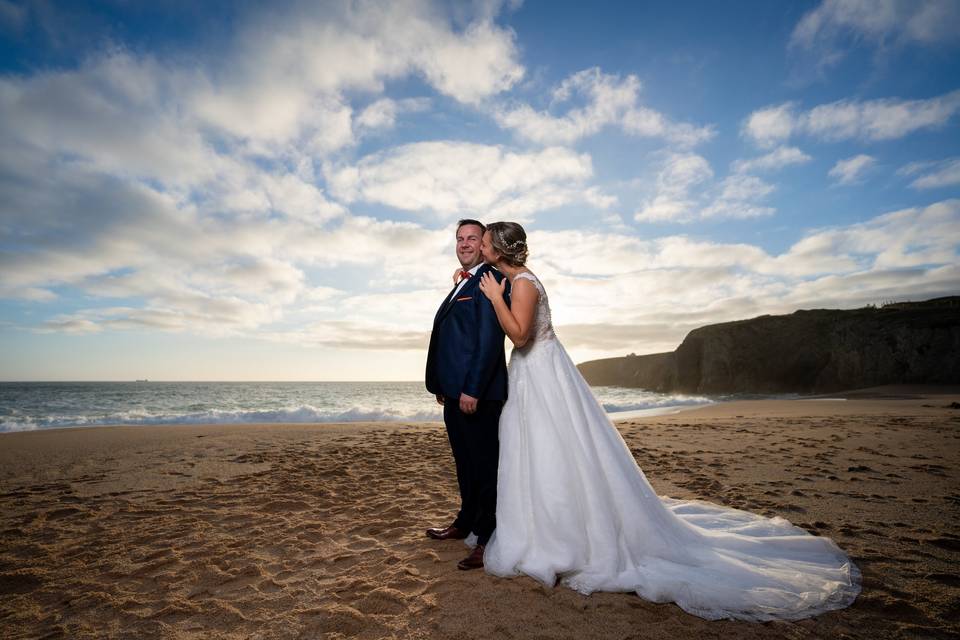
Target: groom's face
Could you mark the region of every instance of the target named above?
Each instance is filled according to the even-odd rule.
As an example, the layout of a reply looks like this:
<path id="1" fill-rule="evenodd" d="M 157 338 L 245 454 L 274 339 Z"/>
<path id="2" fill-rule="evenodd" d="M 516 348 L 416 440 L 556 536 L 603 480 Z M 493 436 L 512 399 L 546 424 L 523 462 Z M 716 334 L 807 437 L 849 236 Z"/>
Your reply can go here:
<path id="1" fill-rule="evenodd" d="M 480 249 L 482 235 L 482 231 L 480 227 L 472 224 L 462 225 L 457 231 L 456 240 L 456 248 L 457 256 L 463 268 L 467 269 L 471 268 L 482 261 Z"/>

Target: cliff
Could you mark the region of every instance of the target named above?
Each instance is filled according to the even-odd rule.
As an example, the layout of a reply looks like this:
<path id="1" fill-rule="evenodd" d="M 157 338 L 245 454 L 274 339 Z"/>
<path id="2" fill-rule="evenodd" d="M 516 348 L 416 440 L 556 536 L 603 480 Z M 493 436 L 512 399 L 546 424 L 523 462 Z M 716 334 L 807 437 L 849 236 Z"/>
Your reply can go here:
<path id="1" fill-rule="evenodd" d="M 780 316 L 763 316 L 751 319 L 705 326 L 690 332 L 674 352 L 591 361 L 577 366 L 590 384 L 636 387 L 665 392 L 698 393 L 818 393 L 891 384 L 960 384 L 960 297 L 948 297 L 913 303 L 900 303 L 850 310 L 803 310 Z"/>

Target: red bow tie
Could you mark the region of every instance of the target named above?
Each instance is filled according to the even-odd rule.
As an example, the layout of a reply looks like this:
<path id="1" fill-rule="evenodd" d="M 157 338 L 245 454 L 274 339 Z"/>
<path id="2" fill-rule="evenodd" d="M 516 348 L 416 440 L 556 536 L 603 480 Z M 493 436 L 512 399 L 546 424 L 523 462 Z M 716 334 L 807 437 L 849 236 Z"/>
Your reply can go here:
<path id="1" fill-rule="evenodd" d="M 463 270 L 461 270 L 459 274 L 460 278 L 463 279 L 469 279 L 473 274 L 472 275 L 469 271 Z"/>

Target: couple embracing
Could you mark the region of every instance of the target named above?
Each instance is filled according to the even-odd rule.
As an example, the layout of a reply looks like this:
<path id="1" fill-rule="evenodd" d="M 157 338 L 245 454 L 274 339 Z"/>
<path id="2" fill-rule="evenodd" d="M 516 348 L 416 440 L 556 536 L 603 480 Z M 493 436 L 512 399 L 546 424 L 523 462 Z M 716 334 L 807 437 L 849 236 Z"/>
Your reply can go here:
<path id="1" fill-rule="evenodd" d="M 435 316 L 427 359 L 426 386 L 442 405 L 461 496 L 461 507 L 450 526 L 427 530 L 428 537 L 439 540 L 464 539 L 473 551 L 457 565 L 462 569 L 484 568 L 491 575 L 510 577 L 525 574 L 552 588 L 558 582 L 585 595 L 597 591 L 631 591 L 653 602 L 674 602 L 688 612 L 709 619 L 727 618 L 756 621 L 803 618 L 850 605 L 860 590 L 860 570 L 830 539 L 813 536 L 781 518 L 770 518 L 698 500 L 677 500 L 657 495 L 554 332 L 547 295 L 541 282 L 526 266 L 528 251 L 526 231 L 517 223 L 497 222 L 486 227 L 476 220 L 461 220 L 456 229 L 457 282 Z M 503 350 L 504 335 L 514 344 L 508 371 Z"/>

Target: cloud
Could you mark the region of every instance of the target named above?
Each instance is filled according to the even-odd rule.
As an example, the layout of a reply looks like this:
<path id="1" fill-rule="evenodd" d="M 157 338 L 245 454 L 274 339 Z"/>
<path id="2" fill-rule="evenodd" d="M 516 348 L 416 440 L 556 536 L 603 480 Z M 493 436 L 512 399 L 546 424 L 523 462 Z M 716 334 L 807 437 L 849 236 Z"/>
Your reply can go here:
<path id="1" fill-rule="evenodd" d="M 62 333 L 72 335 L 77 335 L 97 333 L 101 332 L 103 329 L 102 325 L 85 318 L 77 316 L 59 316 L 50 320 L 44 322 L 36 331 L 39 333 Z"/>
<path id="2" fill-rule="evenodd" d="M 713 178 L 713 172 L 707 160 L 698 154 L 689 153 L 669 155 L 657 175 L 655 196 L 635 214 L 635 220 L 651 222 L 673 220 L 689 220 L 695 216 L 696 202 L 691 192 L 695 187 L 708 181 Z"/>
<path id="3" fill-rule="evenodd" d="M 5 150 L 12 150 L 13 144 L 32 147 L 52 155 L 67 154 L 101 171 L 121 176 L 159 179 L 173 187 L 211 178 L 228 161 L 218 156 L 195 126 L 175 115 L 175 105 L 167 105 L 160 96 L 172 90 L 173 77 L 151 59 L 137 59 L 121 51 L 86 61 L 77 70 L 42 72 L 26 78 L 7 76 L 0 80 L 0 132 Z"/>
<path id="4" fill-rule="evenodd" d="M 829 171 L 828 175 L 835 180 L 837 184 L 844 185 L 854 184 L 860 181 L 864 174 L 876 164 L 876 159 L 869 155 L 863 154 L 859 154 L 849 158 L 838 160 Z"/>
<path id="5" fill-rule="evenodd" d="M 46 70 L 22 77 L 8 75 L 0 80 L 0 113 L 4 139 L 39 148 L 51 154 L 65 153 L 115 175 L 162 181 L 165 186 L 184 189 L 235 171 L 251 156 L 296 163 L 312 155 L 324 156 L 352 147 L 363 133 L 392 126 L 399 114 L 424 108 L 423 99 L 377 101 L 387 81 L 419 76 L 443 95 L 471 105 L 510 88 L 523 74 L 512 32 L 493 23 L 488 6 L 477 16 L 463 16 L 466 26 L 458 29 L 438 4 L 414 0 L 403 3 L 368 2 L 361 9 L 346 1 L 313 6 L 299 5 L 240 16 L 238 36 L 227 47 L 175 62 L 132 53 L 120 46 L 92 53 L 71 70 Z M 357 115 L 348 95 L 368 105 Z"/>
<path id="6" fill-rule="evenodd" d="M 898 175 L 913 176 L 921 174 L 911 182 L 910 186 L 916 189 L 926 189 L 947 187 L 960 184 L 960 158 L 955 157 L 933 162 L 914 162 L 907 165 L 898 170 Z"/>
<path id="7" fill-rule="evenodd" d="M 467 104 L 475 104 L 490 96 L 510 88 L 524 76 L 524 68 L 516 62 L 516 52 L 512 32 L 497 27 L 489 21 L 471 24 L 462 35 L 443 31 L 422 34 L 425 39 L 417 41 L 415 64 L 420 67 L 430 83 L 441 92 Z M 436 40 L 424 49 L 420 43 L 431 43 L 431 37 Z"/>
<path id="8" fill-rule="evenodd" d="M 121 51 L 88 61 L 74 71 L 43 72 L 27 78 L 8 77 L 0 81 L 0 170 L 14 179 L 5 186 L 6 216 L 16 216 L 19 203 L 25 213 L 35 211 L 38 199 L 53 197 L 58 191 L 71 188 L 69 183 L 98 176 L 105 196 L 112 188 L 121 191 L 139 182 L 180 201 L 192 200 L 216 210 L 263 211 L 328 219 L 342 214 L 343 209 L 325 200 L 321 190 L 311 182 L 311 171 L 293 172 L 278 161 L 279 169 L 266 170 L 231 146 L 211 138 L 177 103 L 173 75 L 150 60 L 138 60 Z M 41 188 L 29 194 L 22 185 Z"/>
<path id="9" fill-rule="evenodd" d="M 262 337 L 267 340 L 294 344 L 300 347 L 325 347 L 339 349 L 373 351 L 425 351 L 429 344 L 429 327 L 427 329 L 405 330 L 383 323 L 332 321 L 317 323 L 300 330 L 266 333 Z"/>
<path id="10" fill-rule="evenodd" d="M 954 263 L 960 245 L 960 200 L 947 200 L 924 207 L 913 207 L 881 215 L 865 222 L 843 227 L 813 232 L 792 247 L 786 256 L 802 257 L 804 261 L 818 260 L 823 257 L 847 258 L 865 270 L 904 268 Z"/>
<path id="11" fill-rule="evenodd" d="M 802 52 L 811 57 L 819 73 L 838 64 L 855 45 L 865 44 L 878 51 L 910 45 L 930 47 L 943 45 L 954 46 L 960 41 L 960 7 L 952 0 L 823 0 L 820 5 L 804 15 L 793 30 L 788 47 L 795 52 Z"/>
<path id="12" fill-rule="evenodd" d="M 686 236 L 670 236 L 648 239 L 617 233 L 602 233 L 584 230 L 570 231 L 532 231 L 529 235 L 531 247 L 536 247 L 535 257 L 538 264 L 547 266 L 549 272 L 580 280 L 585 283 L 603 276 L 625 276 L 646 270 L 699 270 L 741 268 L 759 270 L 764 263 L 769 261 L 768 253 L 758 247 L 747 244 L 718 243 L 690 238 Z"/>
<path id="13" fill-rule="evenodd" d="M 552 106 L 568 104 L 575 101 L 584 102 L 583 106 L 570 108 L 562 115 L 553 115 L 549 111 L 538 111 L 527 104 L 497 107 L 493 116 L 501 127 L 514 131 L 522 138 L 541 144 L 570 144 L 597 133 L 606 127 L 614 126 L 631 136 L 662 138 L 682 147 L 690 147 L 712 138 L 715 133 L 711 126 L 698 127 L 684 123 L 675 123 L 662 114 L 639 103 L 641 84 L 637 76 L 629 75 L 624 78 L 614 74 L 604 74 L 597 66 L 576 73 L 567 78 L 552 92 Z"/>
<path id="14" fill-rule="evenodd" d="M 216 229 L 183 232 L 178 239 L 184 252 L 175 255 L 150 240 L 119 229 L 97 232 L 91 251 L 65 244 L 56 249 L 24 258 L 0 253 L 0 291 L 29 291 L 30 283 L 67 284 L 82 295 L 86 307 L 70 313 L 59 313 L 37 326 L 40 331 L 89 332 L 140 329 L 217 336 L 295 333 L 300 329 L 280 329 L 281 324 L 308 327 L 317 323 L 344 320 L 363 324 L 377 319 L 396 330 L 423 332 L 435 310 L 414 301 L 440 299 L 449 289 L 449 275 L 455 262 L 453 227 L 435 232 L 409 223 L 392 223 L 360 218 L 345 218 L 335 228 L 323 229 L 292 222 L 280 227 L 253 221 Z M 314 268 L 349 267 L 348 271 L 367 273 L 369 280 L 349 285 L 352 290 L 372 290 L 368 295 L 313 283 L 308 273 Z M 426 282 L 428 295 L 396 292 L 415 287 L 420 292 Z M 136 303 L 120 306 L 97 306 L 117 300 Z M 127 253 L 110 252 L 111 247 L 130 245 Z M 154 226 L 152 233 L 163 232 L 162 227 Z"/>
<path id="15" fill-rule="evenodd" d="M 809 162 L 812 158 L 796 147 L 781 146 L 764 155 L 750 159 L 743 159 L 735 161 L 732 166 L 734 173 L 748 173 L 752 171 L 775 171 L 787 166 Z"/>
<path id="16" fill-rule="evenodd" d="M 181 293 L 175 297 L 158 301 L 169 306 L 119 307 L 84 309 L 74 313 L 59 315 L 41 324 L 36 330 L 41 333 L 59 332 L 72 333 L 98 333 L 104 331 L 135 331 L 190 332 L 215 337 L 243 335 L 276 318 L 276 311 L 264 303 L 256 303 L 236 298 L 212 298 L 199 294 L 188 295 Z"/>
<path id="17" fill-rule="evenodd" d="M 826 141 L 852 140 L 876 141 L 897 139 L 921 130 L 943 128 L 960 109 L 960 91 L 954 91 L 937 97 L 919 100 L 881 99 L 865 101 L 843 100 L 814 107 L 808 111 L 799 111 L 795 103 L 784 103 L 755 111 L 746 118 L 742 128 L 742 134 L 764 148 L 779 144 L 796 135 L 804 134 Z"/>
<path id="18" fill-rule="evenodd" d="M 309 226 L 295 220 L 278 227 L 259 220 L 235 221 L 228 227 L 170 227 L 168 234 L 179 239 L 181 254 L 149 239 L 174 221 L 160 216 L 146 236 L 127 226 L 99 230 L 86 238 L 97 243 L 87 252 L 68 244 L 29 260 L 3 263 L 0 274 L 20 287 L 39 287 L 66 273 L 89 302 L 123 300 L 123 305 L 86 308 L 52 315 L 35 327 L 35 331 L 84 333 L 145 330 L 221 336 L 238 335 L 309 346 L 400 351 L 422 350 L 437 302 L 449 291 L 448 275 L 454 266 L 453 225 L 434 231 L 418 225 L 346 216 L 327 227 Z M 960 282 L 960 200 L 947 200 L 927 206 L 894 211 L 854 225 L 814 230 L 778 255 L 748 243 L 725 243 L 680 236 L 645 239 L 614 232 L 530 230 L 531 266 L 546 282 L 560 336 L 582 358 L 632 352 L 672 350 L 688 330 L 704 324 L 768 313 L 785 313 L 800 307 L 855 306 L 888 299 L 931 297 L 953 293 Z M 325 286 L 309 279 L 313 268 L 348 265 L 342 272 L 367 273 L 367 292 L 360 293 L 356 285 Z M 696 183 L 705 174 L 705 166 L 690 158 L 676 166 L 676 180 Z M 733 181 L 721 189 L 731 199 L 753 195 L 757 186 Z M 126 304 L 130 300 L 144 300 L 142 306 Z M 128 252 L 110 252 L 128 245 Z"/>
<path id="19" fill-rule="evenodd" d="M 774 186 L 755 176 L 747 175 L 731 175 L 724 179 L 720 186 L 720 195 L 702 210 L 701 217 L 708 218 L 745 219 L 773 215 L 775 211 L 772 207 L 764 206 L 759 203 L 775 190 Z"/>
<path id="20" fill-rule="evenodd" d="M 610 323 L 566 324 L 558 332 L 566 349 L 582 349 L 606 351 L 622 354 L 626 353 L 625 345 L 645 345 L 644 354 L 674 350 L 686 333 L 698 326 L 697 322 L 688 322 L 682 325 L 675 325 L 666 330 L 661 322 L 655 322 L 648 324 L 626 324 Z"/>
<path id="21" fill-rule="evenodd" d="M 678 235 L 648 240 L 616 234 L 538 231 L 530 234 L 531 266 L 545 282 L 560 337 L 585 357 L 672 350 L 689 330 L 701 325 L 771 313 L 790 313 L 798 308 L 855 307 L 891 299 L 916 299 L 955 294 L 960 283 L 960 200 L 948 200 L 925 206 L 893 211 L 858 224 L 813 230 L 780 254 L 771 254 L 756 245 L 713 242 Z"/>
<path id="22" fill-rule="evenodd" d="M 365 107 L 356 119 L 356 127 L 360 130 L 379 130 L 390 129 L 395 126 L 397 116 L 401 113 L 423 111 L 429 108 L 430 100 L 425 98 L 411 98 L 399 100 L 395 100 L 388 98 L 382 98 Z"/>
<path id="23" fill-rule="evenodd" d="M 275 327 L 309 310 L 335 317 L 333 302 L 349 299 L 323 269 L 349 266 L 355 289 L 411 288 L 414 279 L 426 279 L 442 295 L 451 263 L 453 232 L 356 216 L 340 203 L 330 201 L 317 167 L 362 140 L 396 126 L 404 114 L 427 109 L 439 98 L 473 106 L 514 85 L 523 75 L 513 32 L 492 22 L 501 8 L 495 3 L 455 7 L 424 1 L 297 4 L 239 15 L 237 36 L 224 47 L 161 60 L 117 45 L 101 51 L 91 47 L 75 67 L 5 75 L 0 85 L 0 297 L 56 307 L 37 330 L 83 332 L 142 328 L 210 335 L 235 335 Z M 589 158 L 547 149 L 532 157 L 546 166 L 545 173 L 525 159 L 504 152 L 498 159 L 538 177 L 514 180 L 502 193 L 503 212 L 531 210 L 542 202 L 590 201 L 606 208 L 612 199 L 577 178 L 591 173 Z M 387 82 L 418 79 L 437 92 L 429 98 L 394 99 L 383 94 Z"/>
<path id="24" fill-rule="evenodd" d="M 639 222 L 661 222 L 666 221 L 686 223 L 699 219 L 714 218 L 741 219 L 772 215 L 775 209 L 762 205 L 762 201 L 773 191 L 774 187 L 755 176 L 738 173 L 731 174 L 718 183 L 713 181 L 713 171 L 705 158 L 696 154 L 669 154 L 657 175 L 655 193 L 635 214 L 634 219 Z"/>
<path id="25" fill-rule="evenodd" d="M 435 283 L 442 296 L 453 260 L 453 229 L 430 230 L 410 223 L 388 222 L 344 214 L 330 218 L 313 211 L 313 191 L 299 192 L 299 183 L 291 181 L 292 193 L 285 193 L 287 179 L 261 174 L 267 197 L 286 200 L 284 215 L 255 210 L 212 211 L 144 184 L 121 180 L 73 165 L 10 165 L 0 162 L 0 184 L 18 186 L 5 192 L 0 259 L 0 296 L 43 303 L 55 300 L 61 288 L 95 307 L 54 317 L 44 328 L 88 332 L 93 324 L 105 329 L 149 327 L 208 335 L 229 335 L 276 323 L 318 302 L 318 290 L 330 298 L 330 287 L 319 280 L 317 269 L 347 266 L 379 274 L 370 288 L 408 287 L 419 278 Z M 106 314 L 95 305 L 120 298 L 126 304 Z M 363 280 L 353 286 L 368 286 Z"/>
<path id="26" fill-rule="evenodd" d="M 265 11 L 247 25 L 229 58 L 232 64 L 216 71 L 192 96 L 192 107 L 207 123 L 258 148 L 307 140 L 318 153 L 331 152 L 353 143 L 352 108 L 343 96 L 350 91 L 381 93 L 387 81 L 414 75 L 421 77 L 441 94 L 471 106 L 512 87 L 524 74 L 512 32 L 494 24 L 489 8 L 467 18 L 467 26 L 457 29 L 441 4 L 413 0 L 406 2 L 369 2 L 360 6 L 347 2 L 323 3 L 315 6 L 297 5 L 291 10 Z M 364 124 L 370 124 L 373 113 L 367 113 Z"/>
<path id="27" fill-rule="evenodd" d="M 743 125 L 742 132 L 746 137 L 750 138 L 761 146 L 769 147 L 787 140 L 792 134 L 796 126 L 795 104 L 790 102 L 779 105 L 767 107 L 753 112 L 748 116 Z"/>
<path id="28" fill-rule="evenodd" d="M 494 22 L 502 4 L 402 2 L 292 4 L 240 16 L 241 32 L 227 46 L 160 58 L 122 47 L 89 51 L 73 67 L 7 75 L 0 79 L 0 292 L 19 316 L 5 327 L 60 333 L 165 332 L 258 339 L 331 348 L 422 352 L 435 307 L 448 291 L 454 265 L 453 220 L 461 215 L 529 220 L 550 209 L 566 207 L 556 219 L 531 227 L 532 265 L 548 285 L 561 335 L 582 352 L 673 348 L 688 329 L 710 322 L 822 304 L 848 305 L 956 290 L 958 206 L 955 200 L 894 212 L 859 225 L 813 230 L 788 249 L 774 254 L 748 242 L 717 242 L 680 235 L 639 238 L 626 226 L 616 197 L 595 184 L 593 157 L 566 147 L 605 130 L 663 141 L 673 151 L 656 154 L 658 171 L 636 220 L 686 221 L 771 215 L 767 201 L 776 187 L 766 173 L 810 160 L 808 155 L 785 142 L 792 136 L 873 140 L 941 126 L 955 115 L 956 92 L 926 101 L 844 101 L 804 113 L 797 104 L 779 105 L 749 120 L 749 136 L 771 146 L 757 157 L 738 160 L 724 176 L 690 147 L 713 137 L 713 127 L 679 123 L 643 104 L 639 79 L 590 69 L 561 81 L 544 110 L 503 100 L 525 74 L 514 32 Z M 475 132 L 464 130 L 463 138 L 378 147 L 391 129 L 406 143 L 416 139 L 404 119 L 429 108 L 432 124 L 463 111 L 481 118 L 489 107 L 500 124 L 534 146 L 479 144 Z M 916 188 L 952 180 L 948 165 L 928 164 L 907 172 Z M 604 232 L 559 228 L 592 217 Z M 378 219 L 381 207 L 391 207 L 399 220 Z"/>
<path id="29" fill-rule="evenodd" d="M 897 139 L 919 130 L 943 127 L 960 109 L 960 91 L 954 91 L 945 95 L 924 100 L 881 99 L 861 102 L 841 101 L 816 107 L 806 114 L 805 127 L 809 134 L 827 140 L 859 139 L 875 141 Z"/>
<path id="30" fill-rule="evenodd" d="M 574 202 L 584 202 L 598 208 L 607 208 L 616 202 L 613 198 L 584 185 L 593 174 L 590 156 L 559 147 L 553 147 L 531 152 L 510 151 L 499 146 L 449 141 L 411 143 L 365 157 L 357 165 L 327 168 L 327 179 L 333 194 L 344 202 L 374 202 L 409 211 L 428 212 L 442 220 L 449 220 L 469 214 L 487 218 L 529 219 L 532 214 Z"/>

